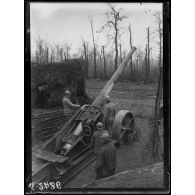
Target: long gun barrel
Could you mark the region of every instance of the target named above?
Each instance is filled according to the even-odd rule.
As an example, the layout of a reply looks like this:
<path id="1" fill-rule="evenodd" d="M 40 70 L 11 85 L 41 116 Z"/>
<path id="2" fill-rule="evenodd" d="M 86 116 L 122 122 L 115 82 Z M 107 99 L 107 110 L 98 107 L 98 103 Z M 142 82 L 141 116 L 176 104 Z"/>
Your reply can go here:
<path id="1" fill-rule="evenodd" d="M 128 54 L 123 61 L 118 67 L 114 74 L 113 74 L 111 78 L 106 84 L 100 93 L 94 101 L 93 100 L 92 106 L 99 107 L 103 104 L 103 101 L 106 95 L 108 95 L 112 89 L 114 85 L 117 81 L 124 69 L 126 65 L 132 56 L 136 49 L 136 47 L 133 47 L 131 51 Z"/>
<path id="2" fill-rule="evenodd" d="M 106 84 L 92 104 L 84 109 L 85 108 L 78 110 L 75 114 L 56 135 L 49 140 L 43 145 L 41 150 L 48 151 L 58 151 L 58 149 L 62 148 L 66 151 L 65 155 L 72 151 L 72 150 L 76 145 L 78 141 L 78 140 L 83 137 L 81 135 L 85 126 L 83 125 L 88 119 L 93 120 L 96 122 L 101 115 L 101 110 L 99 110 L 99 108 L 103 108 L 105 96 L 109 94 L 112 89 L 114 85 L 117 81 L 124 69 L 124 68 L 132 56 L 136 49 L 137 48 L 133 47 L 129 54 L 126 57 L 123 62 L 119 65 L 117 69 L 111 78 Z M 61 147 L 61 141 L 67 132 L 68 132 L 70 138 L 67 139 L 63 147 Z M 49 155 L 48 159 L 57 159 L 57 156 L 53 157 L 53 158 Z M 90 135 L 94 132 L 90 130 Z M 89 138 L 89 142 L 90 140 L 90 136 L 88 136 Z M 89 129 L 89 123 L 88 125 L 87 123 L 88 127 Z M 42 157 L 42 152 L 41 155 Z"/>
<path id="3" fill-rule="evenodd" d="M 133 47 L 130 53 L 126 57 L 123 62 L 119 65 L 117 69 L 111 78 L 106 84 L 92 104 L 82 108 L 77 111 L 68 122 L 64 125 L 62 129 L 58 132 L 41 147 L 39 151 L 36 152 L 36 158 L 41 159 L 41 163 L 36 164 L 36 160 L 33 166 L 33 181 L 40 180 L 46 176 L 44 175 L 48 172 L 49 176 L 51 170 L 55 172 L 55 175 L 61 175 L 63 171 L 66 171 L 66 168 L 63 169 L 61 165 L 66 163 L 70 163 L 76 158 L 84 152 L 88 151 L 90 142 L 91 141 L 91 137 L 94 131 L 96 123 L 101 120 L 105 96 L 109 94 L 115 84 L 123 71 L 126 65 L 132 56 L 136 49 L 137 48 Z M 60 164 L 59 171 L 57 168 Z"/>

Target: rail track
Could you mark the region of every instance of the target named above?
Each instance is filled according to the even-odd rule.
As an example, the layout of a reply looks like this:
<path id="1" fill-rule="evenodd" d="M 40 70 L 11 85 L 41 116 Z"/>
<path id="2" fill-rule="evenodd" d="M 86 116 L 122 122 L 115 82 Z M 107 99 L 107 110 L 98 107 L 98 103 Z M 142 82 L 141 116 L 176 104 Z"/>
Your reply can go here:
<path id="1" fill-rule="evenodd" d="M 71 167 L 68 168 L 61 176 L 59 180 L 61 182 L 62 186 L 62 187 L 66 187 L 66 183 L 67 184 L 77 175 L 82 171 L 94 161 L 95 161 L 96 158 L 92 150 L 89 150 L 87 151 L 83 154 L 81 155 L 71 163 Z"/>
<path id="2" fill-rule="evenodd" d="M 96 158 L 94 155 L 92 150 L 88 147 L 87 148 L 78 154 L 74 157 L 68 160 L 69 161 L 65 164 L 57 164 L 54 166 L 50 163 L 46 161 L 43 161 L 35 157 L 36 150 L 34 150 L 32 162 L 32 176 L 34 177 L 33 182 L 50 181 L 60 181 L 62 187 L 65 187 L 68 182 L 69 182 L 77 175 L 95 160 Z M 39 143 L 49 138 L 64 125 L 65 121 L 69 119 L 69 116 L 64 116 L 63 109 L 51 112 L 37 115 L 34 115 L 32 119 L 32 127 L 33 135 L 34 135 L 32 139 L 36 142 L 39 140 Z M 55 175 L 57 171 L 58 175 Z M 36 145 L 39 147 L 39 144 Z"/>
<path id="3" fill-rule="evenodd" d="M 57 165 L 54 167 L 51 163 L 45 162 L 40 165 L 42 167 L 41 171 L 37 169 L 37 173 L 34 173 L 33 177 L 32 182 L 36 184 L 46 182 L 60 182 L 60 184 L 62 188 L 66 188 L 66 186 L 71 180 L 75 178 L 76 174 L 77 175 L 93 162 L 96 158 L 93 152 L 90 148 L 87 148 L 86 150 L 79 154 L 74 158 L 71 159 L 68 164 L 61 165 Z M 39 190 L 37 187 L 36 192 L 39 192 Z M 56 175 L 56 170 L 58 173 L 58 175 Z"/>

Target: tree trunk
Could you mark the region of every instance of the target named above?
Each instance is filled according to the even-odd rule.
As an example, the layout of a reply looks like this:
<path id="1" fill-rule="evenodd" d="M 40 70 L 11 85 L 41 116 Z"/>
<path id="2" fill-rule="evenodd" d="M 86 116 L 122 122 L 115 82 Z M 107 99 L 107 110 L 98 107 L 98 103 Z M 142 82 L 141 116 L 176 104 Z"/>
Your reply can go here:
<path id="1" fill-rule="evenodd" d="M 36 51 L 36 63 L 39 63 L 38 51 Z"/>
<path id="2" fill-rule="evenodd" d="M 68 48 L 66 50 L 66 59 L 69 59 Z"/>
<path id="3" fill-rule="evenodd" d="M 87 51 L 86 44 L 87 43 L 83 42 L 84 52 L 84 54 L 87 66 L 86 76 L 88 79 L 88 60 Z"/>
<path id="4" fill-rule="evenodd" d="M 159 31 L 160 45 L 160 49 L 159 53 L 160 51 L 159 56 L 159 69 L 160 71 L 161 63 L 161 29 L 159 25 Z"/>
<path id="5" fill-rule="evenodd" d="M 148 59 L 147 67 L 148 65 L 147 71 L 148 69 L 148 77 L 147 81 L 150 82 L 150 44 L 149 46 L 150 42 L 149 40 L 150 38 L 150 34 L 149 27 L 147 28 L 148 32 L 148 57 L 147 61 Z"/>
<path id="6" fill-rule="evenodd" d="M 121 44 L 119 44 L 120 57 L 120 63 L 122 63 L 122 57 Z M 123 75 L 124 77 L 123 73 L 124 75 L 124 70 L 121 75 L 120 79 L 123 80 Z"/>
<path id="7" fill-rule="evenodd" d="M 117 40 L 118 36 L 117 32 L 117 28 L 115 25 L 115 33 L 116 31 L 115 36 L 115 72 L 117 68 L 118 58 L 118 44 Z"/>
<path id="8" fill-rule="evenodd" d="M 64 58 L 66 61 L 66 53 L 64 51 Z"/>
<path id="9" fill-rule="evenodd" d="M 145 81 L 147 84 L 148 78 L 148 70 L 147 61 L 148 63 L 147 58 L 147 45 L 146 43 L 145 54 L 145 69 L 146 67 L 145 76 Z"/>
<path id="10" fill-rule="evenodd" d="M 48 65 L 49 57 L 48 46 L 47 48 L 47 63 Z"/>
<path id="11" fill-rule="evenodd" d="M 120 49 L 120 63 L 122 63 L 122 53 L 121 48 L 121 44 L 119 45 Z"/>
<path id="12" fill-rule="evenodd" d="M 61 61 L 62 63 L 63 57 L 63 52 L 61 47 L 60 51 L 60 55 Z"/>
<path id="13" fill-rule="evenodd" d="M 130 81 L 132 79 L 133 75 L 133 60 L 132 59 L 134 58 L 131 58 L 130 61 Z M 130 38 L 129 36 L 130 49 L 132 49 L 132 37 L 131 26 L 129 22 L 129 34 Z"/>
<path id="14" fill-rule="evenodd" d="M 104 46 L 102 46 L 103 55 L 104 67 L 104 79 L 108 78 L 107 77 L 106 68 L 106 62 L 105 55 Z"/>
<path id="15" fill-rule="evenodd" d="M 94 45 L 94 78 L 98 77 L 97 76 L 97 71 L 96 58 L 96 49 Z"/>
<path id="16" fill-rule="evenodd" d="M 39 62 L 41 65 L 42 59 L 42 49 L 40 45 L 39 50 Z"/>

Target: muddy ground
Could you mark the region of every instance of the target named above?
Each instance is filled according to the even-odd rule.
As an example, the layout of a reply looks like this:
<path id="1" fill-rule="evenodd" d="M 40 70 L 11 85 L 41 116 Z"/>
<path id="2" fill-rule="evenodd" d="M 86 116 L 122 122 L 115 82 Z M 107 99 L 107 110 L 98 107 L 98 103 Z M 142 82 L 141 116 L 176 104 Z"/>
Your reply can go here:
<path id="1" fill-rule="evenodd" d="M 116 111 L 123 109 L 131 111 L 135 118 L 135 128 L 139 131 L 138 136 L 139 134 L 138 140 L 134 143 L 130 145 L 119 148 L 117 152 L 117 166 L 116 173 L 131 169 L 134 169 L 148 165 L 153 164 L 154 162 L 151 151 L 151 134 L 153 126 L 151 121 L 153 117 L 156 89 L 157 85 L 153 84 L 136 83 L 126 82 L 118 82 L 114 87 L 110 94 L 112 100 L 116 105 Z M 66 188 L 74 188 L 81 187 L 86 184 L 93 182 L 95 177 L 94 168 L 95 162 L 84 170 L 74 179 L 66 185 Z M 87 94 L 94 98 L 96 97 L 105 84 L 105 81 L 99 80 L 88 80 L 86 84 L 86 90 Z"/>
<path id="2" fill-rule="evenodd" d="M 121 172 L 107 178 L 102 179 L 89 184 L 83 187 L 88 188 L 128 188 L 162 188 L 163 186 L 163 163 L 161 162 L 162 163 L 157 163 L 139 168 L 138 168 L 131 170 Z"/>

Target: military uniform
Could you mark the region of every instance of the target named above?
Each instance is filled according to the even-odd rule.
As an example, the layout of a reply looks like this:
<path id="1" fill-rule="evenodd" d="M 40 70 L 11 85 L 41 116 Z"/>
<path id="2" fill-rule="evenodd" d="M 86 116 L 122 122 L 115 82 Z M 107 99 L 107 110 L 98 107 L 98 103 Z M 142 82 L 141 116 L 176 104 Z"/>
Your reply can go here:
<path id="1" fill-rule="evenodd" d="M 91 140 L 91 144 L 95 155 L 97 156 L 101 148 L 100 136 L 106 131 L 103 130 L 99 130 L 95 132 L 94 133 Z"/>
<path id="2" fill-rule="evenodd" d="M 63 99 L 63 103 L 64 113 L 65 116 L 70 116 L 74 114 L 74 108 L 79 108 L 80 106 L 76 104 L 74 104 L 70 101 L 68 97 L 65 96 Z"/>
<path id="3" fill-rule="evenodd" d="M 98 154 L 95 167 L 96 171 L 96 179 L 100 179 L 106 177 L 108 177 L 114 174 L 117 165 L 116 154 L 116 149 L 114 145 L 111 141 L 106 141 L 108 142 L 104 144 L 100 150 L 99 154 Z"/>
<path id="4" fill-rule="evenodd" d="M 112 102 L 110 102 L 106 104 L 104 109 L 103 112 L 103 123 L 106 130 L 108 130 L 108 131 L 110 135 L 111 138 L 112 136 L 112 126 L 114 121 L 115 115 L 115 104 Z"/>

